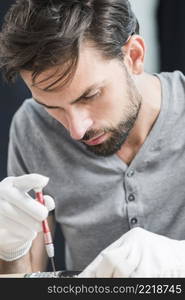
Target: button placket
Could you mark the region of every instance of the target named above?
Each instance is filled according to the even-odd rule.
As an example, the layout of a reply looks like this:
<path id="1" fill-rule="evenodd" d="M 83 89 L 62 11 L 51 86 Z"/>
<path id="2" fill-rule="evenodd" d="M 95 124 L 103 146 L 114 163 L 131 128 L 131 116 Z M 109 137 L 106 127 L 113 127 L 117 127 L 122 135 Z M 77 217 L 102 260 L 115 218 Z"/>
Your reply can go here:
<path id="1" fill-rule="evenodd" d="M 128 201 L 133 202 L 131 201 L 135 201 L 135 195 L 132 193 L 131 192 L 128 196 Z"/>
<path id="2" fill-rule="evenodd" d="M 137 207 L 137 202 L 133 202 L 136 200 L 137 195 L 137 191 L 136 184 L 134 176 L 135 176 L 136 172 L 132 167 L 131 169 L 127 170 L 125 180 L 125 185 L 127 196 L 128 214 L 129 226 L 132 228 L 138 224 L 139 224 L 139 221 L 137 217 L 138 210 Z"/>
<path id="3" fill-rule="evenodd" d="M 134 169 L 130 169 L 127 173 L 127 177 L 133 177 L 135 173 Z"/>
<path id="4" fill-rule="evenodd" d="M 136 225 L 138 223 L 138 219 L 135 217 L 133 217 L 133 219 L 132 217 L 130 221 L 131 225 Z"/>

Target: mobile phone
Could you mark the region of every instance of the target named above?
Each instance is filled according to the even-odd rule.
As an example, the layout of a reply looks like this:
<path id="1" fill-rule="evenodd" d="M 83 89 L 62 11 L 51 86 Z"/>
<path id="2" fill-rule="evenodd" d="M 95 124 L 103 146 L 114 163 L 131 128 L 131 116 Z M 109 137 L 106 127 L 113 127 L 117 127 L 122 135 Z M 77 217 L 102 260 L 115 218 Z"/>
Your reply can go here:
<path id="1" fill-rule="evenodd" d="M 24 275 L 24 278 L 74 278 L 79 276 L 77 275 L 81 272 L 79 271 L 67 271 L 63 270 L 65 271 L 56 271 L 55 273 L 53 272 L 42 272 L 28 273 Z"/>

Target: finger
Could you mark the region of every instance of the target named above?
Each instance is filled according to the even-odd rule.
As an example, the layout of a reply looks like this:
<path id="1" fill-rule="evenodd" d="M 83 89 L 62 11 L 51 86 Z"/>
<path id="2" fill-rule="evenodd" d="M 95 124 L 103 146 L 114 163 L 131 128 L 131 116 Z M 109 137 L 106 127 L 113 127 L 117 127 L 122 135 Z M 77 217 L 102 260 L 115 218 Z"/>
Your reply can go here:
<path id="1" fill-rule="evenodd" d="M 129 243 L 125 243 L 124 248 L 123 246 L 107 251 L 107 249 L 103 250 L 92 263 L 88 266 L 86 268 L 83 272 L 79 274 L 79 277 L 87 277 L 85 278 L 91 277 L 104 278 L 109 277 L 130 277 L 133 272 L 137 266 L 140 256 L 139 257 L 135 250 L 133 251 L 132 247 Z"/>
<path id="2" fill-rule="evenodd" d="M 110 262 L 110 263 L 114 264 L 114 268 L 113 272 L 112 277 L 117 278 L 121 277 L 122 279 L 123 277 L 128 278 L 133 277 L 133 275 L 137 269 L 141 261 L 141 253 L 139 248 L 137 244 L 133 241 L 130 245 L 130 243 L 125 243 L 124 248 L 119 249 L 115 249 L 111 254 L 109 258 Z"/>
<path id="3" fill-rule="evenodd" d="M 45 176 L 38 174 L 29 174 L 21 176 L 18 177 L 14 177 L 13 182 L 13 186 L 24 192 L 27 192 L 33 189 L 42 189 L 48 184 L 49 178 Z"/>
<path id="4" fill-rule="evenodd" d="M 116 269 L 118 273 L 118 267 L 119 269 L 121 264 L 122 268 L 122 272 L 125 268 L 122 266 L 126 265 L 123 263 L 124 259 L 124 256 L 122 252 L 121 254 L 120 248 L 117 248 L 105 253 L 102 252 L 102 258 L 96 266 L 92 266 L 96 268 L 93 271 L 94 274 L 95 272 L 95 277 L 98 278 L 110 278 L 115 277 L 115 271 Z M 124 273 L 123 272 L 120 275 L 119 273 L 119 277 L 123 277 Z M 92 269 L 91 267 L 91 271 L 92 273 Z"/>
<path id="5" fill-rule="evenodd" d="M 24 194 L 17 189 L 15 188 L 9 188 L 8 190 L 6 187 L 3 193 L 4 186 L 2 189 L 1 187 L 1 201 L 3 200 L 8 202 L 12 204 L 13 206 L 18 208 L 28 214 L 36 220 L 38 221 L 42 221 L 47 218 L 48 214 L 48 211 L 46 207 L 33 199 L 28 194 Z"/>
<path id="6" fill-rule="evenodd" d="M 104 264 L 104 260 L 106 253 L 109 253 L 113 249 L 122 245 L 123 245 L 124 237 L 124 235 L 117 240 L 102 251 L 84 270 L 84 271 L 79 274 L 79 277 L 87 277 L 85 278 L 92 277 L 96 277 L 97 271 L 101 269 L 101 263 Z M 102 261 L 103 259 L 103 263 Z M 126 251 L 126 248 L 125 249 Z M 125 254 L 126 256 L 126 253 Z M 103 277 L 103 274 L 102 275 Z"/>
<path id="7" fill-rule="evenodd" d="M 37 236 L 35 235 L 34 234 L 30 240 L 24 238 L 24 241 L 23 238 L 17 238 L 14 233 L 8 232 L 5 230 L 1 228 L 0 229 L 0 236 L 1 240 L 5 240 L 7 242 L 2 245 L 1 246 L 1 251 L 0 251 L 4 258 L 8 256 L 8 252 L 11 256 L 11 249 L 15 249 L 20 247 L 24 244 L 31 245 L 31 241 Z M 7 235 L 8 237 L 8 242 L 7 239 Z"/>
<path id="8" fill-rule="evenodd" d="M 6 217 L 17 223 L 21 224 L 21 226 L 25 227 L 28 229 L 37 231 L 41 231 L 41 223 L 34 218 L 34 216 L 31 217 L 30 215 L 26 213 L 22 210 L 17 208 L 16 207 L 11 205 L 9 202 L 0 200 L 0 209 L 1 215 L 3 215 L 6 219 Z M 6 226 L 6 222 L 4 225 Z"/>
<path id="9" fill-rule="evenodd" d="M 83 278 L 92 278 L 96 277 L 96 271 L 101 262 L 103 258 L 102 259 L 102 255 L 101 253 L 84 269 L 78 276 L 78 277 Z"/>
<path id="10" fill-rule="evenodd" d="M 115 263 L 115 259 L 113 263 L 112 264 L 111 256 L 106 254 L 102 256 L 102 259 L 99 265 L 97 266 L 96 271 L 96 278 L 111 278 L 113 277 L 113 273 L 116 262 Z"/>
<path id="11" fill-rule="evenodd" d="M 22 226 L 22 224 L 16 222 L 6 217 L 2 216 L 0 218 L 0 223 L 1 229 L 4 229 L 7 234 L 5 241 L 9 240 L 8 239 L 8 237 L 9 231 L 11 235 L 15 237 L 14 238 L 13 242 L 14 242 L 18 239 L 17 238 L 28 240 L 29 240 L 34 238 L 36 234 L 35 231 L 31 230 L 26 227 Z M 11 241 L 12 243 L 12 240 Z"/>
<path id="12" fill-rule="evenodd" d="M 78 276 L 79 277 L 87 277 L 85 278 L 91 277 L 95 277 L 96 271 L 102 260 L 105 254 L 113 249 L 122 245 L 123 245 L 124 239 L 124 235 L 117 240 L 106 248 L 93 260 L 91 264 L 86 267 Z"/>
<path id="13" fill-rule="evenodd" d="M 79 278 L 95 278 L 96 276 L 96 275 L 93 270 L 92 270 L 88 268 L 87 269 L 83 269 L 85 270 L 83 271 L 79 274 L 78 275 Z"/>
<path id="14" fill-rule="evenodd" d="M 55 204 L 54 200 L 51 196 L 47 195 L 44 195 L 45 205 L 47 207 L 48 211 L 51 211 L 55 209 Z"/>
<path id="15" fill-rule="evenodd" d="M 107 258 L 106 254 L 116 247 L 119 247 L 122 241 L 122 238 L 120 238 L 113 243 L 102 251 L 84 270 L 77 276 L 80 277 L 89 278 L 93 277 L 92 278 L 99 276 L 97 277 L 108 277 L 104 275 L 106 272 L 110 273 L 109 269 L 108 270 L 106 264 L 107 263 L 106 256 Z M 108 278 L 110 275 L 109 273 L 109 275 Z M 109 268 L 109 265 L 108 267 Z"/>

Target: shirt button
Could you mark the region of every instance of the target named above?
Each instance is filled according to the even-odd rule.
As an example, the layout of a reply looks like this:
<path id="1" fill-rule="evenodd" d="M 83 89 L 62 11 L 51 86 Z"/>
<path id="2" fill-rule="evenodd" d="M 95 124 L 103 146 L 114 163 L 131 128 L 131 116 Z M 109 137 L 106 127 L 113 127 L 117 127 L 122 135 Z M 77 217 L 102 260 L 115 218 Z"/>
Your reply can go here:
<path id="1" fill-rule="evenodd" d="M 138 222 L 137 218 L 132 218 L 130 221 L 132 225 L 138 224 L 136 223 Z"/>
<path id="2" fill-rule="evenodd" d="M 135 198 L 134 194 L 129 194 L 128 199 L 130 201 L 134 201 L 135 199 Z"/>
<path id="3" fill-rule="evenodd" d="M 127 175 L 128 177 L 132 177 L 134 174 L 135 173 L 133 169 L 132 169 L 128 171 Z"/>

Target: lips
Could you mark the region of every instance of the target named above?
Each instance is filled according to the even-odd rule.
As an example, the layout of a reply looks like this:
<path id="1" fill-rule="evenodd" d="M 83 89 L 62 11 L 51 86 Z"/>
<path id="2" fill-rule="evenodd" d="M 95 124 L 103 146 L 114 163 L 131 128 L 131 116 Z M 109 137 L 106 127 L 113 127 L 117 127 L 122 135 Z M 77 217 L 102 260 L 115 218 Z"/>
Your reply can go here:
<path id="1" fill-rule="evenodd" d="M 103 134 L 99 136 L 91 139 L 87 141 L 83 141 L 84 143 L 90 146 L 92 146 L 100 144 L 104 142 L 106 138 L 106 134 Z"/>

